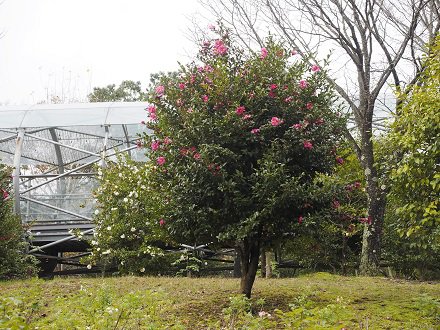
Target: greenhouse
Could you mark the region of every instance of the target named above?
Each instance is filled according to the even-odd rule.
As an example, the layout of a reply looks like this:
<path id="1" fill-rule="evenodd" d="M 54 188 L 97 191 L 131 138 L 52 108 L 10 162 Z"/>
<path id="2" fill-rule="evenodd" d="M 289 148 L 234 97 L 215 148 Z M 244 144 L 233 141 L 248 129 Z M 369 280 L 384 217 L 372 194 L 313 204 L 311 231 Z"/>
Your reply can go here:
<path id="1" fill-rule="evenodd" d="M 28 229 L 28 238 L 32 247 L 30 251 L 41 259 L 49 260 L 52 266 L 62 259 L 62 253 L 69 251 L 85 251 L 86 245 L 71 232 L 78 230 L 84 235 L 91 235 L 93 231 L 92 215 L 96 207 L 92 193 L 96 185 L 95 173 L 98 166 L 105 167 L 107 161 L 114 159 L 120 154 L 127 154 L 134 159 L 143 160 L 144 154 L 136 147 L 139 136 L 146 128 L 141 122 L 145 117 L 145 103 L 137 102 L 121 102 L 117 103 L 47 104 L 28 106 L 0 106 L 0 161 L 12 167 L 14 211 L 21 216 L 23 225 Z"/>

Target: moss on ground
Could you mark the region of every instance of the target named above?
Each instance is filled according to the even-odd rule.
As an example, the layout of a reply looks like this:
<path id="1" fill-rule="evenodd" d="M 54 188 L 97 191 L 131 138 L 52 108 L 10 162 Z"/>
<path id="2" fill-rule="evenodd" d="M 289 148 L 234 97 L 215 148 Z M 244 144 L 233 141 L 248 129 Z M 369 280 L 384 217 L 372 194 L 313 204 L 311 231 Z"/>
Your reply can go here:
<path id="1" fill-rule="evenodd" d="M 346 277 L 322 273 L 295 278 L 283 279 L 256 279 L 252 299 L 253 313 L 240 309 L 240 298 L 234 298 L 240 282 L 236 279 L 220 278 L 121 277 L 103 278 L 86 278 L 82 277 L 60 278 L 50 281 L 36 280 L 0 282 L 0 329 L 24 327 L 30 329 L 85 329 L 180 329 L 344 329 L 440 329 L 440 283 L 414 282 L 382 278 Z"/>

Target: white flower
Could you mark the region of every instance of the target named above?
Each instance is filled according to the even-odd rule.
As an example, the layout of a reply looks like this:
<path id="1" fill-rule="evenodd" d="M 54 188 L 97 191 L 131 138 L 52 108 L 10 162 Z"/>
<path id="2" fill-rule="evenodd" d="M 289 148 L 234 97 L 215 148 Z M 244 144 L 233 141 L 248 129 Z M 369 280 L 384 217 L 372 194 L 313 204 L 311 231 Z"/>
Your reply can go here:
<path id="1" fill-rule="evenodd" d="M 108 226 L 107 229 L 109 231 L 113 228 L 110 226 Z"/>
<path id="2" fill-rule="evenodd" d="M 111 252 L 111 250 L 109 249 L 101 253 L 104 255 L 110 254 Z"/>
<path id="3" fill-rule="evenodd" d="M 120 174 L 117 176 L 122 177 L 122 173 L 118 173 Z"/>
<path id="4" fill-rule="evenodd" d="M 92 267 L 91 263 L 90 265 L 89 263 L 87 266 L 87 269 L 91 269 Z"/>
<path id="5" fill-rule="evenodd" d="M 383 184 L 381 187 L 382 190 L 385 190 L 386 188 L 385 184 L 384 186 Z"/>
<path id="6" fill-rule="evenodd" d="M 126 203 L 128 202 L 128 198 L 126 197 L 122 200 Z"/>
<path id="7" fill-rule="evenodd" d="M 135 232 L 136 230 L 135 226 L 134 228 L 133 226 L 131 229 L 131 232 Z"/>
<path id="8" fill-rule="evenodd" d="M 141 268 L 140 271 L 140 272 L 144 273 L 145 272 L 145 268 Z"/>
<path id="9" fill-rule="evenodd" d="M 116 190 L 114 193 L 115 196 L 118 196 L 119 194 L 118 190 L 117 192 Z"/>
<path id="10" fill-rule="evenodd" d="M 94 212 L 95 215 L 98 215 L 99 214 L 99 210 L 97 208 Z"/>
<path id="11" fill-rule="evenodd" d="M 114 207 L 115 208 L 111 208 L 111 211 L 116 211 L 118 209 Z"/>
<path id="12" fill-rule="evenodd" d="M 121 237 L 119 238 L 123 238 L 122 239 L 126 237 L 125 234 L 123 234 L 119 236 Z"/>
<path id="13" fill-rule="evenodd" d="M 371 169 L 367 168 L 366 170 L 365 168 L 365 175 L 367 176 L 371 174 Z"/>

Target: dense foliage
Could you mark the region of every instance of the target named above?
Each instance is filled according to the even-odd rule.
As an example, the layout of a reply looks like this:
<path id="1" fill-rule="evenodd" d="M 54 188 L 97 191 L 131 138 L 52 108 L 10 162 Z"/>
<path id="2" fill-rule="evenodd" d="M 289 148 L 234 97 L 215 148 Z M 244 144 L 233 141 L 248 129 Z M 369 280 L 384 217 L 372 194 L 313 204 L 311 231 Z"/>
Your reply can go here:
<path id="1" fill-rule="evenodd" d="M 327 206 L 328 201 L 320 199 L 314 192 L 319 189 L 318 174 L 331 172 L 337 162 L 337 147 L 343 122 L 340 114 L 333 109 L 334 96 L 324 71 L 316 65 L 310 67 L 307 61 L 295 58 L 290 51 L 271 41 L 261 51 L 247 55 L 233 46 L 224 31 L 220 31 L 221 38 L 205 42 L 200 53 L 199 62 L 181 67 L 177 75 L 160 75 L 154 82 L 149 95 L 149 127 L 154 131 L 154 135 L 145 134 L 144 141 L 149 158 L 155 163 L 155 179 L 161 197 L 166 205 L 160 217 L 164 227 L 175 240 L 193 245 L 212 243 L 236 248 L 242 260 L 242 290 L 249 292 L 250 288 L 243 289 L 243 284 L 252 286 L 261 247 L 295 233 L 312 214 Z"/>
<path id="2" fill-rule="evenodd" d="M 115 84 L 108 85 L 105 87 L 94 87 L 93 92 L 88 95 L 89 102 L 110 102 L 123 101 L 125 102 L 140 101 L 144 100 L 146 96 L 145 92 L 142 91 L 141 82 L 138 81 L 136 82 L 129 80 L 124 80 L 117 88 Z"/>
<path id="3" fill-rule="evenodd" d="M 12 211 L 12 201 L 9 200 L 11 189 L 11 179 L 10 175 L 11 171 L 6 167 L 0 163 L 0 279 L 5 279 L 26 277 L 35 274 L 35 261 L 33 257 L 25 255 L 25 244 L 23 240 L 24 232 L 19 217 L 15 216 Z"/>

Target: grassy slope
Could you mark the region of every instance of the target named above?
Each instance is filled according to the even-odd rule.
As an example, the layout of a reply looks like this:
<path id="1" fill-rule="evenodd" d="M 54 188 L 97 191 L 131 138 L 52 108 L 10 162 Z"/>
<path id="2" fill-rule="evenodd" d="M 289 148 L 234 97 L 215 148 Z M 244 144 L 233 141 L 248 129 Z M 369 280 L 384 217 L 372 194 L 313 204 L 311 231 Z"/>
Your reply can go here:
<path id="1" fill-rule="evenodd" d="M 28 324 L 32 330 L 37 326 L 41 329 L 84 329 L 88 325 L 93 329 L 166 329 L 173 328 L 186 329 L 227 328 L 240 328 L 247 324 L 249 328 L 257 329 L 261 328 L 348 329 L 440 329 L 440 284 L 411 282 L 379 278 L 347 277 L 319 273 L 312 275 L 289 279 L 257 279 L 253 290 L 254 312 L 263 310 L 273 315 L 265 321 L 257 316 L 243 315 L 234 319 L 221 311 L 229 305 L 229 297 L 234 296 L 239 284 L 237 279 L 209 278 L 190 279 L 184 278 L 122 277 L 108 278 L 64 278 L 51 281 L 35 280 L 6 282 L 0 283 L 0 329 L 6 328 L 6 324 Z M 296 303 L 296 311 L 281 317 L 273 310 L 278 309 L 288 313 L 290 303 Z M 258 298 L 264 298 L 264 304 L 256 306 Z"/>

